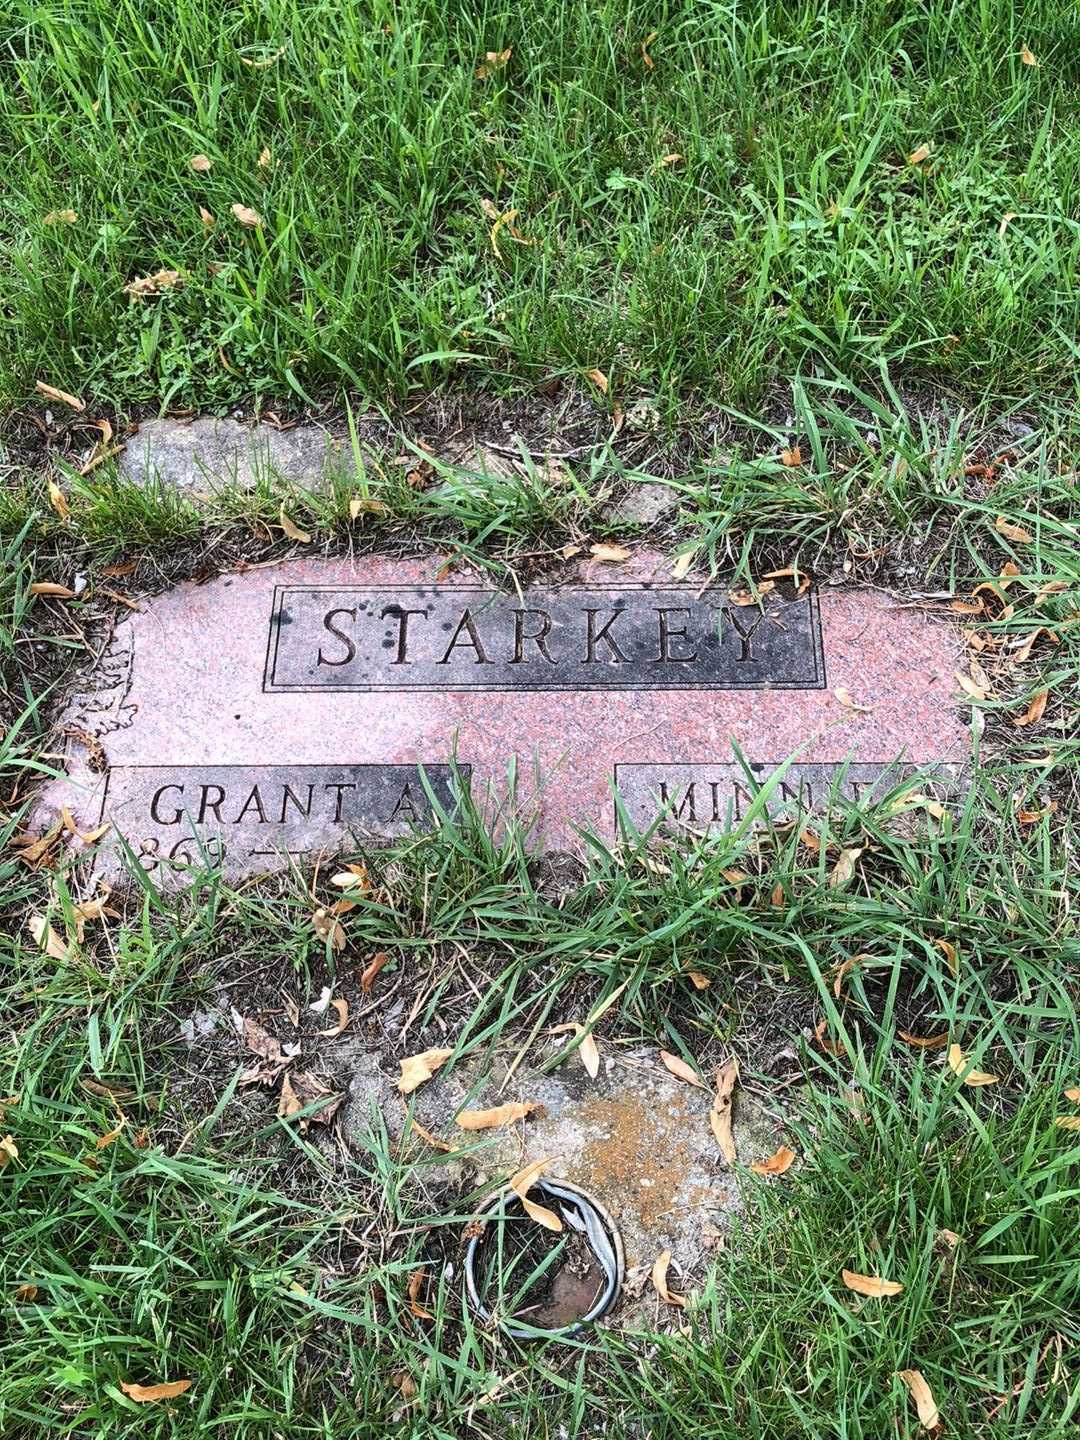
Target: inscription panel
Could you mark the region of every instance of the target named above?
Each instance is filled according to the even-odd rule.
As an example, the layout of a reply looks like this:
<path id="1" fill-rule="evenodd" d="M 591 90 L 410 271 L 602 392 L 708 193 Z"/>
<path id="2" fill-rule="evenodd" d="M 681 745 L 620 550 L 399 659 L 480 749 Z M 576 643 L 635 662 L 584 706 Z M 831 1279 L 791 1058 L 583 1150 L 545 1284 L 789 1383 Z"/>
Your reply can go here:
<path id="1" fill-rule="evenodd" d="M 627 816 L 637 831 L 644 831 L 663 815 L 669 823 L 719 833 L 742 820 L 759 789 L 782 763 L 747 763 L 752 782 L 742 766 L 735 762 L 722 764 L 616 764 L 615 785 Z M 823 808 L 833 796 L 857 803 L 879 799 L 924 767 L 888 762 L 793 763 L 768 797 L 765 804 L 771 816 Z M 935 765 L 933 778 L 925 775 L 919 789 L 932 791 L 947 786 L 955 775 L 955 767 Z"/>
<path id="2" fill-rule="evenodd" d="M 723 589 L 645 583 L 528 590 L 518 596 L 477 586 L 276 586 L 269 628 L 263 691 L 660 690 L 822 689 L 825 681 L 819 613 L 815 594 L 771 591 L 759 606 L 737 606 Z"/>
<path id="3" fill-rule="evenodd" d="M 363 764 L 355 765 L 278 765 L 111 766 L 100 812 L 128 842 L 145 870 L 152 872 L 164 863 L 201 864 L 204 853 L 233 872 L 259 869 L 261 863 L 321 851 L 339 851 L 355 844 L 389 841 L 432 826 L 436 816 L 423 778 L 441 809 L 453 813 L 455 802 L 455 771 L 449 764 L 420 766 L 404 764 Z M 470 766 L 459 765 L 456 772 L 461 785 L 469 785 Z"/>

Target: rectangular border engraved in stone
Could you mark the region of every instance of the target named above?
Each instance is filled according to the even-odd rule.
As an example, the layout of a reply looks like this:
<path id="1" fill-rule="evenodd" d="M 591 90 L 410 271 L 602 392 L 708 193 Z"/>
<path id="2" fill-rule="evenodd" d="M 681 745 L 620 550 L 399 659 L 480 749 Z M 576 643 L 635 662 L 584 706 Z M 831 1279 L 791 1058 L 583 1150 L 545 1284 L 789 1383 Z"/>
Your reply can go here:
<path id="1" fill-rule="evenodd" d="M 704 830 L 726 826 L 729 808 L 732 822 L 737 824 L 753 799 L 745 768 L 733 761 L 713 764 L 706 762 L 625 762 L 614 765 L 614 819 L 617 832 L 620 805 L 639 833 L 649 828 L 661 814 L 664 804 L 674 802 L 666 820 Z M 886 784 L 881 793 L 923 771 L 932 771 L 926 782 L 954 783 L 957 772 L 956 765 L 932 761 L 918 763 L 898 758 L 892 761 L 793 762 L 766 803 L 770 814 L 797 807 L 799 794 L 807 795 L 807 810 L 817 807 L 824 796 L 831 794 L 837 775 L 844 773 L 839 796 L 858 804 L 884 780 Z M 754 780 L 760 788 L 784 761 L 747 762 Z M 686 800 L 674 786 L 699 785 L 690 803 L 690 814 L 686 813 Z M 669 786 L 667 801 L 662 802 L 658 793 L 661 785 Z"/>
<path id="2" fill-rule="evenodd" d="M 473 585 L 385 585 L 275 586 L 269 624 L 263 685 L 264 693 L 470 691 L 802 690 L 827 686 L 817 593 L 784 594 L 779 587 L 764 597 L 762 608 L 735 606 L 723 588 L 641 583 L 570 585 L 513 594 Z"/>
<path id="3" fill-rule="evenodd" d="M 112 765 L 105 775 L 98 824 L 109 818 L 137 852 L 140 842 L 161 834 L 194 852 L 192 837 L 230 831 L 261 843 L 241 852 L 242 859 L 303 855 L 318 850 L 333 851 L 351 838 L 370 844 L 385 843 L 411 834 L 413 814 L 422 827 L 430 824 L 434 814 L 421 780 L 422 770 L 439 805 L 449 812 L 454 810 L 454 775 L 468 791 L 472 768 L 470 764 L 378 763 L 321 763 L 305 764 L 232 764 Z M 331 793 L 314 817 L 302 815 L 302 794 L 290 804 L 283 788 L 290 787 L 295 797 L 306 785 L 319 786 Z M 212 802 L 213 824 L 206 816 L 205 805 L 196 816 L 186 803 L 190 800 L 201 806 L 204 785 L 225 794 Z M 154 800 L 163 787 L 170 790 L 168 805 L 178 818 L 164 822 L 154 816 Z M 408 785 L 411 815 L 401 808 L 400 799 Z M 392 800 L 398 806 L 399 820 L 384 813 Z M 166 860 L 178 858 L 159 848 L 155 853 Z M 259 803 L 252 806 L 251 793 L 260 786 Z M 300 841 L 296 844 L 272 845 L 271 839 Z M 195 852 L 179 858 L 194 862 Z M 355 791 L 345 803 L 343 791 Z M 311 793 L 307 810 L 316 803 Z M 178 783 L 186 789 L 176 794 Z"/>

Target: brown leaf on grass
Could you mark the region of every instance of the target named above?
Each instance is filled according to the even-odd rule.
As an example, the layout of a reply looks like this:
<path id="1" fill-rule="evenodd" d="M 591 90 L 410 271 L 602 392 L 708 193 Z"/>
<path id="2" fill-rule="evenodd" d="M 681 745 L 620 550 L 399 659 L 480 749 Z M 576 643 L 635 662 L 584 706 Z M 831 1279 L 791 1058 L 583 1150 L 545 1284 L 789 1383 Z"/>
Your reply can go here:
<path id="1" fill-rule="evenodd" d="M 347 1000 L 343 998 L 336 998 L 331 1000 L 330 1005 L 337 1015 L 337 1023 L 329 1028 L 316 1032 L 321 1036 L 327 1038 L 334 1038 L 342 1033 L 348 1024 L 349 1014 L 349 1009 Z"/>
<path id="2" fill-rule="evenodd" d="M 803 462 L 801 448 L 797 445 L 781 450 L 780 458 L 781 464 L 787 468 L 793 468 L 801 466 Z"/>
<path id="3" fill-rule="evenodd" d="M 202 223 L 205 228 L 210 229 L 214 228 L 216 224 L 215 218 L 211 212 L 204 206 L 200 204 L 198 207 L 198 212 Z"/>
<path id="4" fill-rule="evenodd" d="M 598 561 L 608 563 L 620 563 L 630 558 L 632 552 L 625 547 L 608 543 L 598 543 L 590 546 L 590 554 Z"/>
<path id="5" fill-rule="evenodd" d="M 202 153 L 197 153 L 190 158 L 189 163 L 191 170 L 197 173 L 207 173 L 212 167 L 213 162 L 209 157 Z"/>
<path id="6" fill-rule="evenodd" d="M 1035 55 L 1025 43 L 1020 52 L 1022 62 L 1025 66 L 1034 67 L 1038 67 L 1040 62 L 1037 59 Z"/>
<path id="7" fill-rule="evenodd" d="M 712 1131 L 727 1164 L 733 1164 L 736 1159 L 736 1149 L 732 1131 L 732 1110 L 734 1089 L 739 1076 L 738 1060 L 733 1056 L 716 1071 L 716 1090 L 709 1118 Z"/>
<path id="8" fill-rule="evenodd" d="M 266 168 L 270 166 L 272 157 L 269 146 L 264 146 L 257 159 L 256 163 L 259 168 Z"/>
<path id="9" fill-rule="evenodd" d="M 1033 537 L 1030 532 L 1009 521 L 1003 516 L 999 516 L 995 520 L 994 527 L 998 534 L 1011 541 L 1018 544 L 1028 544 L 1032 542 Z"/>
<path id="10" fill-rule="evenodd" d="M 424 1140 L 434 1148 L 442 1152 L 451 1153 L 457 1148 L 453 1145 L 438 1138 L 412 1116 L 411 1127 Z"/>
<path id="11" fill-rule="evenodd" d="M 930 146 L 924 143 L 915 148 L 907 157 L 907 164 L 914 166 L 918 166 L 925 162 L 930 156 Z"/>
<path id="12" fill-rule="evenodd" d="M 457 1115 L 455 1123 L 461 1128 L 470 1131 L 478 1131 L 517 1123 L 523 1120 L 537 1108 L 536 1102 L 507 1102 L 496 1107 L 478 1110 L 467 1109 L 462 1111 Z"/>
<path id="13" fill-rule="evenodd" d="M 35 1300 L 39 1292 L 38 1285 L 30 1283 L 19 1284 L 13 1295 L 13 1300 L 15 1304 L 26 1303 L 30 1303 Z"/>
<path id="14" fill-rule="evenodd" d="M 18 858 L 30 868 L 35 869 L 48 858 L 48 853 L 54 846 L 62 833 L 62 822 L 58 821 L 40 836 L 20 835 L 13 837 L 10 843 L 18 852 Z"/>
<path id="15" fill-rule="evenodd" d="M 277 1110 L 278 1117 L 290 1119 L 317 1102 L 324 1102 L 300 1120 L 300 1130 L 305 1133 L 311 1124 L 327 1125 L 337 1112 L 344 1097 L 329 1090 L 307 1071 L 286 1071 L 283 1077 Z"/>
<path id="16" fill-rule="evenodd" d="M 690 1064 L 680 1057 L 662 1048 L 659 1052 L 661 1061 L 668 1071 L 682 1081 L 698 1088 L 707 1089 L 706 1085 L 697 1072 Z"/>
<path id="17" fill-rule="evenodd" d="M 45 918 L 39 915 L 32 915 L 26 924 L 35 942 L 49 957 L 59 961 L 67 961 L 70 957 L 70 948 Z"/>
<path id="18" fill-rule="evenodd" d="M 833 976 L 833 993 L 835 998 L 839 999 L 844 980 L 862 961 L 872 958 L 866 953 L 861 952 L 844 960 L 837 966 Z"/>
<path id="19" fill-rule="evenodd" d="M 260 214 L 253 209 L 238 202 L 231 205 L 231 212 L 237 221 L 246 228 L 258 228 L 262 226 L 263 220 Z"/>
<path id="20" fill-rule="evenodd" d="M 842 888 L 848 884 L 854 876 L 858 860 L 864 851 L 864 847 L 843 848 L 838 860 L 830 873 L 828 883 L 830 888 L 837 889 Z"/>
<path id="21" fill-rule="evenodd" d="M 338 918 L 330 913 L 328 909 L 321 907 L 315 910 L 311 918 L 313 927 L 317 935 L 322 939 L 328 942 L 334 951 L 339 952 L 344 948 L 346 941 L 344 928 Z"/>
<path id="22" fill-rule="evenodd" d="M 512 47 L 508 47 L 504 50 L 499 52 L 485 52 L 485 61 L 476 68 L 475 73 L 477 78 L 484 79 L 504 68 L 507 64 L 512 54 Z"/>
<path id="23" fill-rule="evenodd" d="M 124 1129 L 127 1123 L 126 1117 L 120 1112 L 118 1123 L 110 1130 L 95 1140 L 95 1149 L 99 1151 L 106 1148 L 115 1142 Z"/>
<path id="24" fill-rule="evenodd" d="M 48 485 L 48 491 L 49 501 L 52 508 L 62 521 L 66 521 L 70 513 L 70 507 L 62 489 L 55 481 L 49 480 Z"/>
<path id="25" fill-rule="evenodd" d="M 664 155 L 656 165 L 656 169 L 664 169 L 680 163 L 685 163 L 685 157 L 680 153 L 672 152 Z"/>
<path id="26" fill-rule="evenodd" d="M 1055 1118 L 1053 1123 L 1057 1127 L 1066 1131 L 1073 1132 L 1080 1132 L 1080 1115 L 1072 1115 L 1070 1116 L 1060 1116 Z"/>
<path id="27" fill-rule="evenodd" d="M 561 1232 L 564 1228 L 562 1220 L 550 1209 L 528 1199 L 528 1191 L 543 1170 L 553 1163 L 554 1157 L 548 1157 L 529 1164 L 509 1180 L 508 1186 L 517 1196 L 527 1214 L 537 1223 L 554 1232 Z"/>
<path id="28" fill-rule="evenodd" d="M 336 872 L 331 878 L 330 882 L 334 887 L 367 891 L 372 887 L 367 866 L 362 861 L 348 865 L 343 871 Z"/>
<path id="29" fill-rule="evenodd" d="M 870 1298 L 884 1298 L 898 1295 L 903 1292 L 904 1286 L 900 1283 L 843 1269 L 841 1273 L 845 1286 L 854 1292 Z"/>
<path id="30" fill-rule="evenodd" d="M 389 508 L 386 503 L 377 498 L 360 496 L 356 495 L 349 500 L 349 513 L 350 519 L 355 520 L 362 514 L 386 515 L 390 513 Z"/>
<path id="31" fill-rule="evenodd" d="M 291 519 L 286 512 L 284 502 L 279 507 L 279 521 L 280 527 L 286 536 L 293 541 L 304 544 L 311 544 L 312 537 L 310 533 L 299 528 Z"/>
<path id="32" fill-rule="evenodd" d="M 271 67 L 286 52 L 287 46 L 283 45 L 271 54 L 260 59 L 254 59 L 244 56 L 239 57 L 242 64 L 253 69 L 262 69 Z"/>
<path id="33" fill-rule="evenodd" d="M 136 278 L 123 287 L 125 292 L 133 298 L 140 299 L 155 296 L 164 292 L 180 288 L 184 282 L 180 272 L 173 269 L 163 268 L 153 274 Z"/>
<path id="34" fill-rule="evenodd" d="M 945 939 L 935 938 L 933 943 L 945 955 L 950 971 L 954 978 L 959 975 L 959 966 L 958 953 L 955 945 Z"/>
<path id="35" fill-rule="evenodd" d="M 655 69 L 655 63 L 649 53 L 649 47 L 658 37 L 659 32 L 653 31 L 648 34 L 640 44 L 640 51 L 644 65 L 647 69 L 651 71 Z"/>
<path id="36" fill-rule="evenodd" d="M 785 1174 L 796 1158 L 795 1152 L 788 1147 L 782 1145 L 769 1157 L 763 1161 L 752 1162 L 750 1168 L 752 1172 L 761 1175 L 774 1175 L 779 1176 Z"/>
<path id="37" fill-rule="evenodd" d="M 999 226 L 998 231 L 999 238 L 1003 237 L 1012 221 L 1016 219 L 1016 212 L 1008 210 L 1003 213 Z"/>
<path id="38" fill-rule="evenodd" d="M 960 671 L 954 671 L 954 678 L 962 691 L 971 699 L 975 701 L 984 701 L 987 697 L 987 691 L 967 675 Z"/>
<path id="39" fill-rule="evenodd" d="M 943 1048 L 948 1042 L 949 1036 L 947 1031 L 928 1037 L 921 1037 L 902 1030 L 898 1030 L 899 1037 L 906 1043 L 916 1048 L 931 1049 Z"/>
<path id="40" fill-rule="evenodd" d="M 666 1249 L 659 1254 L 653 1265 L 650 1276 L 653 1287 L 657 1293 L 666 1303 L 683 1310 L 687 1303 L 686 1297 L 671 1290 L 668 1285 L 667 1278 L 672 1256 L 670 1250 Z"/>
<path id="41" fill-rule="evenodd" d="M 51 226 L 61 223 L 73 225 L 77 222 L 78 217 L 77 212 L 69 208 L 66 208 L 48 212 L 43 218 L 43 224 Z"/>
<path id="42" fill-rule="evenodd" d="M 608 377 L 603 371 L 598 368 L 593 368 L 585 372 L 586 377 L 599 389 L 602 394 L 606 396 L 609 390 L 609 382 Z"/>
<path id="43" fill-rule="evenodd" d="M 981 614 L 986 609 L 984 602 L 980 599 L 967 600 L 957 599 L 950 603 L 950 609 L 956 613 L 971 615 Z"/>
<path id="44" fill-rule="evenodd" d="M 1065 1098 L 1076 1103 L 1080 1103 L 1080 1086 L 1067 1088 L 1064 1092 Z"/>
<path id="45" fill-rule="evenodd" d="M 908 1369 L 898 1372 L 898 1377 L 905 1383 L 916 1406 L 919 1419 L 925 1429 L 934 1430 L 941 1424 L 941 1418 L 931 1390 L 921 1372 L 916 1369 Z"/>
<path id="46" fill-rule="evenodd" d="M 38 380 L 35 385 L 35 390 L 44 397 L 63 404 L 77 412 L 82 412 L 85 408 L 85 403 L 76 397 L 43 381 Z"/>
<path id="47" fill-rule="evenodd" d="M 137 1403 L 155 1403 L 175 1398 L 189 1390 L 193 1382 L 189 1378 L 172 1382 L 164 1382 L 147 1386 L 120 1381 L 120 1389 L 131 1399 Z"/>
<path id="48" fill-rule="evenodd" d="M 410 1313 L 419 1318 L 431 1320 L 435 1317 L 419 1303 L 418 1297 L 424 1284 L 427 1272 L 427 1266 L 420 1266 L 411 1273 L 407 1284 L 406 1291 Z"/>
<path id="49" fill-rule="evenodd" d="M 93 844 L 105 834 L 110 827 L 111 822 L 107 822 L 89 831 L 84 831 L 80 829 L 67 807 L 63 806 L 61 810 L 61 822 L 64 829 L 75 838 L 84 844 Z"/>
<path id="50" fill-rule="evenodd" d="M 1019 728 L 1038 723 L 1042 718 L 1046 708 L 1049 694 L 1049 689 L 1044 689 L 1033 696 L 1026 710 L 1022 716 L 1013 718 L 1013 723 L 1015 727 Z"/>
<path id="51" fill-rule="evenodd" d="M 691 550 L 685 552 L 677 558 L 672 568 L 673 578 L 678 581 L 683 580 L 691 569 L 696 555 L 696 551 Z"/>
<path id="52" fill-rule="evenodd" d="M 594 1079 L 598 1076 L 600 1064 L 600 1056 L 597 1042 L 593 1033 L 577 1022 L 570 1022 L 553 1027 L 550 1033 L 564 1033 L 572 1031 L 576 1038 L 580 1038 L 580 1043 L 577 1048 L 577 1053 L 590 1078 Z"/>
<path id="53" fill-rule="evenodd" d="M 949 1048 L 947 1056 L 947 1063 L 956 1075 L 962 1079 L 963 1083 L 971 1087 L 979 1087 L 997 1083 L 999 1079 L 996 1075 L 968 1068 L 970 1064 L 967 1056 L 960 1046 L 954 1043 Z"/>
<path id="54" fill-rule="evenodd" d="M 380 971 L 388 962 L 390 958 L 388 952 L 380 951 L 375 954 L 363 971 L 360 978 L 360 987 L 363 994 L 370 994 L 375 979 Z"/>
<path id="55" fill-rule="evenodd" d="M 390 1377 L 392 1385 L 397 1389 L 403 1400 L 410 1401 L 418 1394 L 418 1387 L 415 1381 L 408 1371 L 402 1369 L 394 1372 Z"/>
<path id="56" fill-rule="evenodd" d="M 64 599 L 70 599 L 75 598 L 75 592 L 68 587 L 56 582 L 39 581 L 31 583 L 29 590 L 31 595 Z"/>
<path id="57" fill-rule="evenodd" d="M 19 1148 L 10 1134 L 0 1139 L 0 1169 L 4 1168 L 9 1162 L 19 1158 Z"/>
<path id="58" fill-rule="evenodd" d="M 241 1034 L 245 1047 L 260 1058 L 276 1069 L 281 1069 L 288 1063 L 288 1059 L 283 1052 L 280 1041 L 256 1021 L 250 1017 L 245 1016 L 242 1021 Z"/>
<path id="59" fill-rule="evenodd" d="M 419 1054 L 400 1060 L 401 1075 L 397 1087 L 402 1094 L 410 1094 L 432 1077 L 436 1070 L 448 1060 L 453 1052 L 450 1048 L 433 1048 Z"/>
<path id="60" fill-rule="evenodd" d="M 696 990 L 701 991 L 710 987 L 711 983 L 711 978 L 697 970 L 686 971 L 687 976 Z"/>

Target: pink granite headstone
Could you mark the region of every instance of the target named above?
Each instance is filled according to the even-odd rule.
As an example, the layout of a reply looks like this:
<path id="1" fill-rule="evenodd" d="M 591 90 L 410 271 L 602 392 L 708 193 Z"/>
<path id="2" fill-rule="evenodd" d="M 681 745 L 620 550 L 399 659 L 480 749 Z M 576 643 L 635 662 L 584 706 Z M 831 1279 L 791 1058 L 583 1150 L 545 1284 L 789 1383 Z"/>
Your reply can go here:
<path id="1" fill-rule="evenodd" d="M 616 567 L 588 560 L 567 583 L 512 592 L 460 573 L 437 579 L 439 560 L 300 560 L 173 588 L 118 625 L 104 658 L 68 707 L 64 723 L 98 740 L 104 757 L 73 742 L 67 780 L 50 784 L 41 797 L 44 813 L 66 804 L 86 828 L 107 819 L 156 878 L 208 855 L 234 876 L 272 869 L 298 858 L 402 837 L 450 812 L 462 783 L 498 825 L 512 811 L 534 822 L 531 843 L 539 848 L 578 848 L 581 826 L 610 841 L 617 831 L 616 798 L 635 828 L 662 823 L 712 830 L 744 814 L 757 785 L 795 754 L 769 805 L 825 802 L 832 787 L 852 798 L 899 783 L 904 768 L 963 762 L 967 747 L 952 680 L 960 649 L 951 623 L 904 609 L 882 593 L 803 589 L 780 582 L 754 606 L 725 586 L 672 581 L 669 562 L 652 554 Z M 517 788 L 506 795 L 512 765 Z"/>

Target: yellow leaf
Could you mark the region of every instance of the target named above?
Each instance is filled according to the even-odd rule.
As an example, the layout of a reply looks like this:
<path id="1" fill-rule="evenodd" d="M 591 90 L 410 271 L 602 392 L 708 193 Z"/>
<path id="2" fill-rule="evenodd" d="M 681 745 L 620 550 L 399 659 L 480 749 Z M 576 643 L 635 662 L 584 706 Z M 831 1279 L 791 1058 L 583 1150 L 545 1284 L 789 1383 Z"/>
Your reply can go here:
<path id="1" fill-rule="evenodd" d="M 684 155 L 674 152 L 673 153 L 665 154 L 658 163 L 657 168 L 662 169 L 667 168 L 675 164 L 684 163 Z"/>
<path id="2" fill-rule="evenodd" d="M 12 1160 L 17 1160 L 19 1156 L 19 1149 L 10 1134 L 0 1140 L 0 1169 L 2 1169 Z"/>
<path id="3" fill-rule="evenodd" d="M 1049 691 L 1044 689 L 1033 696 L 1023 716 L 1013 719 L 1013 725 L 1019 728 L 1038 723 L 1042 718 L 1045 711 L 1048 699 Z"/>
<path id="4" fill-rule="evenodd" d="M 846 687 L 836 686 L 832 692 L 834 697 L 841 705 L 858 713 L 867 714 L 872 713 L 873 707 L 863 705 L 853 699 Z"/>
<path id="5" fill-rule="evenodd" d="M 70 956 L 69 948 L 56 931 L 42 916 L 34 915 L 28 920 L 28 928 L 35 941 L 51 958 L 65 962 Z"/>
<path id="6" fill-rule="evenodd" d="M 1055 1126 L 1064 1130 L 1073 1132 L 1080 1131 L 1080 1115 L 1072 1115 L 1056 1117 L 1054 1121 Z"/>
<path id="7" fill-rule="evenodd" d="M 586 378 L 590 379 L 603 394 L 607 395 L 609 388 L 609 381 L 607 375 L 596 367 L 585 372 Z"/>
<path id="8" fill-rule="evenodd" d="M 477 67 L 475 73 L 477 78 L 484 79 L 506 66 L 512 54 L 512 46 L 500 52 L 485 52 L 485 62 Z"/>
<path id="9" fill-rule="evenodd" d="M 554 1157 L 549 1157 L 530 1163 L 509 1180 L 508 1186 L 517 1196 L 526 1212 L 535 1222 L 552 1231 L 559 1232 L 564 1228 L 561 1220 L 553 1211 L 528 1199 L 528 1191 L 541 1172 L 553 1162 Z"/>
<path id="10" fill-rule="evenodd" d="M 231 206 L 231 212 L 240 224 L 248 228 L 259 228 L 263 223 L 261 215 L 253 209 L 237 202 Z"/>
<path id="11" fill-rule="evenodd" d="M 252 59 L 245 56 L 240 56 L 241 63 L 250 68 L 261 69 L 271 67 L 285 52 L 287 47 L 283 44 L 274 52 L 268 56 L 260 59 Z"/>
<path id="12" fill-rule="evenodd" d="M 1033 538 L 1031 533 L 1021 527 L 1010 522 L 1003 516 L 997 516 L 994 527 L 997 532 L 1005 538 L 1017 544 L 1030 544 Z"/>
<path id="13" fill-rule="evenodd" d="M 301 529 L 290 519 L 285 510 L 284 501 L 278 510 L 280 527 L 288 538 L 298 543 L 307 544 L 311 543 L 312 538 L 311 534 Z"/>
<path id="14" fill-rule="evenodd" d="M 724 1158 L 729 1165 L 736 1161 L 736 1149 L 732 1131 L 732 1113 L 733 1093 L 739 1074 L 738 1060 L 733 1056 L 719 1068 L 716 1074 L 716 1092 L 710 1114 L 710 1125 Z"/>
<path id="15" fill-rule="evenodd" d="M 795 1152 L 786 1146 L 780 1146 L 772 1155 L 763 1161 L 751 1163 L 750 1169 L 753 1173 L 764 1175 L 784 1175 L 793 1163 L 796 1157 Z"/>
<path id="16" fill-rule="evenodd" d="M 153 274 L 135 279 L 123 287 L 125 292 L 135 299 L 150 297 L 183 286 L 183 278 L 177 270 L 163 268 Z"/>
<path id="17" fill-rule="evenodd" d="M 211 169 L 213 162 L 209 157 L 202 153 L 197 153 L 190 158 L 189 163 L 191 170 L 197 173 L 206 173 Z"/>
<path id="18" fill-rule="evenodd" d="M 672 567 L 672 574 L 674 579 L 679 580 L 683 580 L 691 568 L 695 557 L 695 551 L 687 551 L 678 557 Z"/>
<path id="19" fill-rule="evenodd" d="M 910 153 L 907 158 L 908 164 L 914 166 L 920 165 L 928 159 L 930 154 L 930 147 L 926 144 L 922 144 Z"/>
<path id="20" fill-rule="evenodd" d="M 598 543 L 590 546 L 590 553 L 596 560 L 606 563 L 621 563 L 630 558 L 632 551 L 622 546 L 605 543 Z"/>
<path id="21" fill-rule="evenodd" d="M 61 222 L 70 225 L 76 224 L 78 217 L 74 209 L 66 208 L 47 213 L 43 218 L 43 224 L 51 226 Z"/>
<path id="22" fill-rule="evenodd" d="M 366 891 L 372 888 L 367 867 L 362 861 L 347 865 L 345 870 L 337 872 L 331 877 L 330 883 L 336 887 Z"/>
<path id="23" fill-rule="evenodd" d="M 76 397 L 46 383 L 38 379 L 35 385 L 36 391 L 44 397 L 63 404 L 78 412 L 82 412 L 85 408 L 85 403 Z"/>
<path id="24" fill-rule="evenodd" d="M 1016 217 L 1016 212 L 1006 211 L 1003 215 L 1000 223 L 998 232 L 999 238 L 1003 237 L 1008 227 Z"/>
<path id="25" fill-rule="evenodd" d="M 434 1073 L 453 1053 L 452 1049 L 442 1049 L 434 1048 L 400 1061 L 401 1075 L 397 1084 L 401 1094 L 410 1094 L 432 1077 Z"/>
<path id="26" fill-rule="evenodd" d="M 1038 67 L 1040 63 L 1029 47 L 1025 43 L 1021 50 L 1021 58 L 1023 65 L 1031 67 Z"/>
<path id="27" fill-rule="evenodd" d="M 799 467 L 803 464 L 800 446 L 796 445 L 792 447 L 783 449 L 780 456 L 781 463 L 784 467 L 791 468 Z"/>
<path id="28" fill-rule="evenodd" d="M 264 146 L 259 155 L 256 163 L 259 168 L 267 168 L 271 163 L 271 151 L 268 146 Z"/>
<path id="29" fill-rule="evenodd" d="M 997 1083 L 999 1078 L 992 1074 L 970 1069 L 968 1058 L 959 1045 L 953 1043 L 949 1048 L 947 1056 L 947 1063 L 956 1075 L 962 1078 L 965 1084 L 972 1087 L 979 1087 Z"/>
<path id="30" fill-rule="evenodd" d="M 1070 1087 L 1064 1091 L 1065 1098 L 1074 1102 L 1080 1103 L 1080 1087 Z"/>
<path id="31" fill-rule="evenodd" d="M 686 1307 L 687 1302 L 686 1297 L 670 1290 L 667 1281 L 667 1277 L 671 1259 L 671 1251 L 667 1249 L 659 1254 L 651 1270 L 651 1281 L 655 1290 L 666 1303 L 681 1309 Z"/>
<path id="32" fill-rule="evenodd" d="M 986 691 L 967 675 L 957 670 L 953 676 L 961 690 L 972 700 L 981 701 L 986 699 Z"/>
<path id="33" fill-rule="evenodd" d="M 161 1383 L 147 1386 L 120 1381 L 120 1389 L 134 1401 L 138 1403 L 153 1403 L 175 1398 L 190 1389 L 193 1382 L 189 1378 L 177 1381 Z"/>
<path id="34" fill-rule="evenodd" d="M 916 1369 L 908 1369 L 898 1372 L 899 1377 L 906 1385 L 915 1403 L 919 1419 L 925 1429 L 930 1430 L 936 1429 L 941 1422 L 939 1411 L 930 1388 L 921 1372 Z"/>
<path id="35" fill-rule="evenodd" d="M 362 514 L 385 515 L 389 513 L 389 507 L 382 501 L 376 498 L 357 496 L 353 496 L 349 502 L 349 514 L 351 519 L 355 520 Z"/>
<path id="36" fill-rule="evenodd" d="M 473 1131 L 499 1127 L 520 1122 L 537 1108 L 535 1102 L 507 1102 L 499 1106 L 481 1110 L 466 1109 L 459 1113 L 455 1123 L 462 1129 Z"/>
<path id="37" fill-rule="evenodd" d="M 689 1084 L 703 1089 L 707 1088 L 697 1072 L 682 1058 L 661 1048 L 659 1054 L 663 1064 L 668 1071 L 679 1079 Z"/>
<path id="38" fill-rule="evenodd" d="M 842 1269 L 842 1277 L 847 1288 L 861 1295 L 873 1298 L 884 1298 L 901 1294 L 904 1288 L 902 1284 L 878 1277 L 866 1275 Z"/>
<path id="39" fill-rule="evenodd" d="M 640 45 L 640 50 L 643 62 L 646 68 L 651 71 L 655 68 L 655 63 L 648 52 L 651 45 L 658 37 L 659 32 L 654 31 L 647 35 Z"/>

